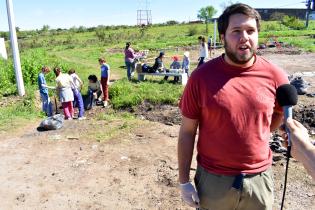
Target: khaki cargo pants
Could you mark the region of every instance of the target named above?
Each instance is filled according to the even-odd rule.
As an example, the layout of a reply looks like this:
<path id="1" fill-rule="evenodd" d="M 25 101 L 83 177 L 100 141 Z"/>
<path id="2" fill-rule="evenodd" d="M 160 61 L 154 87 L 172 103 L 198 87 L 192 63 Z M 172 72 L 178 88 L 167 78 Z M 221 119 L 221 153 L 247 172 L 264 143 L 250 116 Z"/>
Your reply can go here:
<path id="1" fill-rule="evenodd" d="M 195 183 L 200 200 L 200 210 L 272 210 L 273 200 L 273 177 L 271 168 L 264 172 L 254 175 L 245 175 L 242 179 L 241 183 L 235 185 L 235 176 L 230 176 L 216 175 L 209 173 L 202 167 L 198 165 L 195 177 Z"/>

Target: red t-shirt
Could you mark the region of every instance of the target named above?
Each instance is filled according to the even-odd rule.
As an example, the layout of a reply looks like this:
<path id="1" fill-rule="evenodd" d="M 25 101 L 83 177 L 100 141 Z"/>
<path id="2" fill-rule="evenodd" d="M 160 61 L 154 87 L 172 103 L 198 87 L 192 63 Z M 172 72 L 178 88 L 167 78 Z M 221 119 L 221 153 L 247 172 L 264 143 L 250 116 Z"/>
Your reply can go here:
<path id="1" fill-rule="evenodd" d="M 210 173 L 226 175 L 236 175 L 241 173 L 254 174 L 264 171 L 272 164 L 272 153 L 269 147 L 270 126 L 272 115 L 275 109 L 281 111 L 281 107 L 277 107 L 275 98 L 276 88 L 281 85 L 288 83 L 288 79 L 285 73 L 280 69 L 267 61 L 263 58 L 256 56 L 256 61 L 250 68 L 241 68 L 229 65 L 224 60 L 223 55 L 202 65 L 200 68 L 193 72 L 186 86 L 180 102 L 180 108 L 183 116 L 192 119 L 197 119 L 199 122 L 199 134 L 197 146 L 198 153 L 197 158 L 198 163 Z"/>

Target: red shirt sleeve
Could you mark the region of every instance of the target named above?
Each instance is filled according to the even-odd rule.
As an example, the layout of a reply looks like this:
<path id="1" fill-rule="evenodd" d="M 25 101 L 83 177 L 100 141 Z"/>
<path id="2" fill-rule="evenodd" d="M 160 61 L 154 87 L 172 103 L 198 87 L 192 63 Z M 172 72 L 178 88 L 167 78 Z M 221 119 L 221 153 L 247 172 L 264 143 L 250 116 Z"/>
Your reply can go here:
<path id="1" fill-rule="evenodd" d="M 189 79 L 187 84 L 185 88 L 179 104 L 179 107 L 183 116 L 184 116 L 191 119 L 199 119 L 200 114 L 201 110 L 200 103 L 199 104 L 200 96 L 198 82 L 194 74 L 192 74 L 192 75 Z"/>

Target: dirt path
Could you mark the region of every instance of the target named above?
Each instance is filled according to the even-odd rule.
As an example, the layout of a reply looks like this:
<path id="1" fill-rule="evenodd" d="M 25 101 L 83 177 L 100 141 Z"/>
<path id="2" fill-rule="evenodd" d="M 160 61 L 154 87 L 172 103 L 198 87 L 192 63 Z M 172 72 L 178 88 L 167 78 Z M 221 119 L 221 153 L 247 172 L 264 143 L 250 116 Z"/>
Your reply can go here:
<path id="1" fill-rule="evenodd" d="M 122 128 L 126 125 L 125 120 L 108 121 L 96 119 L 95 114 L 99 112 L 110 112 L 98 107 L 94 112 L 89 113 L 87 121 L 66 121 L 64 127 L 59 131 L 40 132 L 36 131 L 37 122 L 12 132 L 0 133 L 0 209 L 111 209 L 191 209 L 182 203 L 176 186 L 177 182 L 177 173 L 176 148 L 179 125 L 178 108 L 161 106 L 158 111 L 154 109 L 148 113 L 143 112 L 138 115 L 138 120 L 127 122 L 130 128 L 112 135 L 110 139 L 104 142 L 98 142 L 96 136 L 100 133 L 106 133 L 110 125 Z M 286 209 L 293 210 L 310 210 L 315 209 L 315 185 L 311 178 L 305 171 L 301 164 L 292 160 L 290 164 L 286 201 Z M 269 59 L 279 62 L 278 66 L 287 65 L 287 69 L 294 71 L 293 65 L 300 64 L 299 69 L 305 69 L 315 61 L 315 54 L 288 56 L 267 54 Z M 282 194 L 284 171 L 284 159 L 275 162 L 273 167 L 275 183 L 275 209 L 279 209 L 279 205 Z M 304 99 L 308 103 L 315 103 L 310 99 Z M 154 120 L 159 122 L 152 122 L 144 119 Z M 195 168 L 195 160 L 191 168 Z M 195 171 L 191 171 L 192 177 Z"/>

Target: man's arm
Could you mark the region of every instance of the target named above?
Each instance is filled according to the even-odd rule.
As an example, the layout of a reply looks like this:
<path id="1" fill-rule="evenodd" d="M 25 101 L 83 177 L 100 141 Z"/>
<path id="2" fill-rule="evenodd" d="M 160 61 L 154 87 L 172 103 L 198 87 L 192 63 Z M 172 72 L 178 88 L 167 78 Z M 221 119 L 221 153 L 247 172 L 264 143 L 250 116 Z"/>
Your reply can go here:
<path id="1" fill-rule="evenodd" d="M 178 158 L 179 178 L 179 182 L 182 184 L 189 182 L 189 176 L 192 158 L 193 154 L 196 131 L 198 126 L 198 120 L 190 119 L 183 116 L 182 115 L 182 120 L 180 129 L 179 133 L 178 146 Z"/>
<path id="2" fill-rule="evenodd" d="M 274 110 L 272 117 L 271 123 L 270 126 L 270 131 L 272 132 L 279 128 L 280 126 L 283 122 L 283 113 L 276 110 Z"/>

